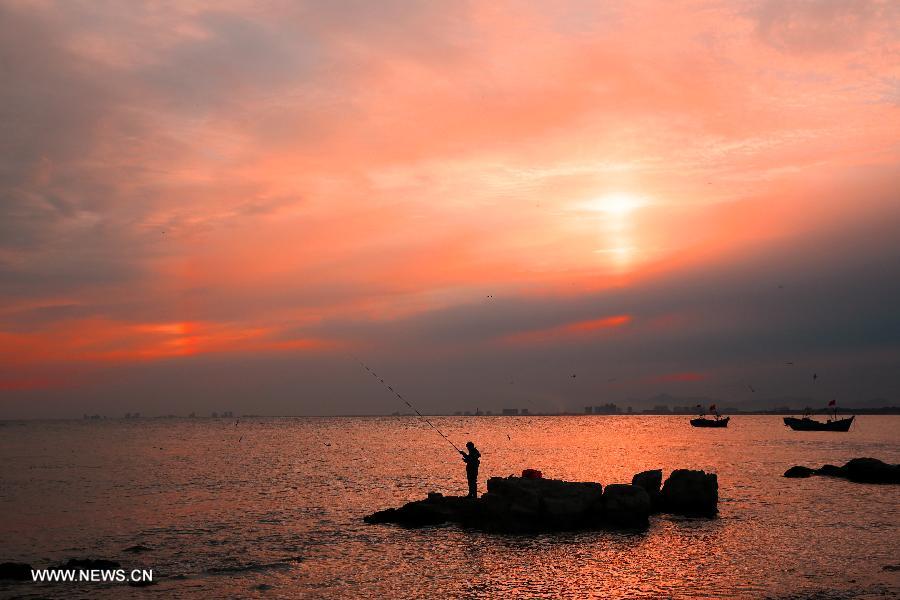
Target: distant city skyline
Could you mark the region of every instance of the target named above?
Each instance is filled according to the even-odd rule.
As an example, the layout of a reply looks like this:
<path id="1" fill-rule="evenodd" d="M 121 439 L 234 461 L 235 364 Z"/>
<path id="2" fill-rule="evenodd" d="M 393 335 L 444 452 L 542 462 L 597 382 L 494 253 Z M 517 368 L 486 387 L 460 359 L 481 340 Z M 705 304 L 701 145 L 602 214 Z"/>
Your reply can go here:
<path id="1" fill-rule="evenodd" d="M 646 399 L 629 398 L 623 406 L 613 402 L 596 405 L 588 405 L 578 409 L 565 409 L 557 411 L 547 411 L 526 407 L 505 406 L 501 407 L 450 408 L 442 411 L 428 412 L 426 416 L 527 416 L 566 415 L 637 416 L 649 414 L 667 414 L 680 415 L 711 411 L 714 405 L 719 412 L 728 413 L 765 414 L 786 412 L 795 413 L 807 410 L 817 413 L 830 412 L 836 408 L 827 403 L 821 404 L 812 398 L 797 397 L 760 399 L 739 403 L 708 397 L 678 397 L 667 394 L 660 394 Z M 214 411 L 207 413 L 192 411 L 188 413 L 153 413 L 127 412 L 123 415 L 117 414 L 82 413 L 82 419 L 198 418 L 212 418 L 233 419 L 263 417 L 274 417 L 383 416 L 418 416 L 412 408 L 384 413 L 364 413 L 340 415 L 316 414 L 282 414 L 236 413 L 230 410 Z M 876 398 L 871 400 L 837 404 L 836 409 L 854 412 L 877 414 L 900 414 L 900 404 L 884 398 Z"/>

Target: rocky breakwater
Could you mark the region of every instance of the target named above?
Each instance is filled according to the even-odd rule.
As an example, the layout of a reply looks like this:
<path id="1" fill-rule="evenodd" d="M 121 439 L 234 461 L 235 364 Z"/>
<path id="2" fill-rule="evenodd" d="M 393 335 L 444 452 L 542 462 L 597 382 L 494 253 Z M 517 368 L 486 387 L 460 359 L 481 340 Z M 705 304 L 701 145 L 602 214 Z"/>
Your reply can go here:
<path id="1" fill-rule="evenodd" d="M 873 458 L 855 458 L 840 466 L 827 464 L 818 469 L 814 469 L 803 466 L 793 466 L 784 473 L 784 477 L 791 478 L 805 478 L 815 475 L 827 476 L 841 478 L 860 483 L 900 484 L 900 464 L 888 464 Z"/>
<path id="2" fill-rule="evenodd" d="M 595 529 L 639 529 L 648 527 L 650 514 L 661 512 L 696 516 L 713 517 L 717 511 L 718 487 L 716 475 L 701 471 L 677 470 L 662 485 L 662 472 L 658 470 L 636 474 L 631 484 L 612 484 L 605 487 L 598 483 L 514 477 L 488 479 L 487 493 L 477 499 L 430 493 L 426 499 L 408 503 L 399 508 L 379 511 L 364 518 L 367 523 L 393 523 L 408 527 L 436 526 L 451 523 L 488 532 L 517 533 Z"/>

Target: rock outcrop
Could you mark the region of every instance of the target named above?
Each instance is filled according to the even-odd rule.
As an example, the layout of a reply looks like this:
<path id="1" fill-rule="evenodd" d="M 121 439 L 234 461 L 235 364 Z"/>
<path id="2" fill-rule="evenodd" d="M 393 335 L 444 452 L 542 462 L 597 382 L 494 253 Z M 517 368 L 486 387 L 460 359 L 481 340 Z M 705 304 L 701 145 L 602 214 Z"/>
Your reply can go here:
<path id="1" fill-rule="evenodd" d="M 623 528 L 646 527 L 651 511 L 651 498 L 645 489 L 638 486 L 626 484 L 610 484 L 603 493 L 602 522 L 606 527 L 615 528 Z"/>
<path id="2" fill-rule="evenodd" d="M 784 473 L 784 477 L 808 477 L 812 475 L 820 475 L 847 479 L 851 481 L 861 483 L 894 484 L 900 483 L 900 465 L 888 464 L 873 458 L 854 458 L 841 467 L 827 464 L 818 469 L 813 469 L 801 466 L 793 466 Z"/>
<path id="3" fill-rule="evenodd" d="M 643 471 L 633 476 L 631 484 L 643 488 L 649 495 L 654 512 L 658 512 L 662 510 L 662 497 L 661 493 L 662 477 L 662 469 Z"/>
<path id="4" fill-rule="evenodd" d="M 365 517 L 366 523 L 394 523 L 407 527 L 420 527 L 438 525 L 450 522 L 455 522 L 465 525 L 474 520 L 474 514 L 477 509 L 477 501 L 466 497 L 447 497 L 437 493 L 429 493 L 427 499 L 408 503 L 399 508 L 382 510 Z"/>
<path id="5" fill-rule="evenodd" d="M 695 516 L 712 516 L 717 513 L 718 493 L 717 475 L 713 474 L 708 474 L 703 471 L 695 470 L 680 469 L 673 472 L 664 484 L 661 492 L 662 496 L 663 511 L 668 513 Z"/>
<path id="6" fill-rule="evenodd" d="M 888 464 L 873 458 L 856 458 L 847 462 L 843 467 L 846 472 L 846 478 L 854 482 L 867 483 L 891 483 L 895 484 L 900 483 L 900 464 Z"/>
<path id="7" fill-rule="evenodd" d="M 716 476 L 699 471 L 680 470 L 673 473 L 660 492 L 661 470 L 639 473 L 633 480 L 639 484 L 612 484 L 605 488 L 599 483 L 524 478 L 512 476 L 505 478 L 489 478 L 486 493 L 478 499 L 445 496 L 431 492 L 426 499 L 408 503 L 400 508 L 379 511 L 364 518 L 367 523 L 393 523 L 408 527 L 436 526 L 451 523 L 490 532 L 515 533 L 593 529 L 647 528 L 650 513 L 662 511 L 693 515 L 712 516 L 716 513 L 717 491 Z"/>
<path id="8" fill-rule="evenodd" d="M 835 465 L 827 464 L 816 470 L 812 470 L 813 474 L 826 476 L 837 477 L 845 477 L 846 473 L 843 468 Z"/>
<path id="9" fill-rule="evenodd" d="M 813 475 L 816 471 L 812 468 L 801 466 L 794 466 L 789 469 L 785 472 L 783 476 L 787 478 L 807 478 Z"/>
<path id="10" fill-rule="evenodd" d="M 478 518 L 474 525 L 482 529 L 500 531 L 513 531 L 571 530 L 587 528 L 598 525 L 601 518 L 603 488 L 599 483 L 571 482 L 549 479 L 528 479 L 512 476 L 505 478 L 490 478 L 487 483 L 487 493 L 480 498 Z"/>

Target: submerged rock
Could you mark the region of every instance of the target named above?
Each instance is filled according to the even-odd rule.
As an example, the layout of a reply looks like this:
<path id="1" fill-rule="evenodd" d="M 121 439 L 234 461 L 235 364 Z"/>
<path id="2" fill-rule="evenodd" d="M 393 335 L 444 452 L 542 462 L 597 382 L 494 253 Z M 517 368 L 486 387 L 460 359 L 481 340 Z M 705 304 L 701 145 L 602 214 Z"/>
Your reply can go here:
<path id="1" fill-rule="evenodd" d="M 716 513 L 717 491 L 716 476 L 697 471 L 681 471 L 674 472 L 667 482 L 669 502 L 663 502 L 667 487 L 660 492 L 661 471 L 651 471 L 634 478 L 645 485 L 613 484 L 605 488 L 599 483 L 526 478 L 511 476 L 506 478 L 494 477 L 487 481 L 487 492 L 479 499 L 447 496 L 432 492 L 426 499 L 411 502 L 399 508 L 379 511 L 364 518 L 367 523 L 394 523 L 408 527 L 436 526 L 451 523 L 491 532 L 514 533 L 610 528 L 646 528 L 654 508 L 651 491 L 659 497 L 659 505 L 680 513 L 712 516 Z"/>
<path id="2" fill-rule="evenodd" d="M 827 464 L 818 469 L 813 469 L 801 466 L 794 466 L 785 473 L 784 477 L 807 477 L 813 474 L 847 479 L 854 482 L 862 483 L 895 484 L 900 483 L 900 465 L 888 464 L 873 458 L 854 458 L 841 467 Z M 804 475 L 789 475 L 789 473 L 809 473 Z"/>
<path id="3" fill-rule="evenodd" d="M 662 490 L 663 510 L 668 513 L 695 516 L 711 516 L 717 513 L 718 491 L 717 476 L 713 474 L 708 474 L 701 470 L 678 469 L 672 473 L 663 486 Z"/>
<path id="4" fill-rule="evenodd" d="M 794 466 L 789 469 L 784 473 L 783 477 L 790 478 L 807 478 L 812 476 L 816 471 L 808 467 L 800 466 Z"/>
<path id="5" fill-rule="evenodd" d="M 31 572 L 32 568 L 31 565 L 24 563 L 5 562 L 0 564 L 0 580 L 30 581 L 32 579 Z"/>

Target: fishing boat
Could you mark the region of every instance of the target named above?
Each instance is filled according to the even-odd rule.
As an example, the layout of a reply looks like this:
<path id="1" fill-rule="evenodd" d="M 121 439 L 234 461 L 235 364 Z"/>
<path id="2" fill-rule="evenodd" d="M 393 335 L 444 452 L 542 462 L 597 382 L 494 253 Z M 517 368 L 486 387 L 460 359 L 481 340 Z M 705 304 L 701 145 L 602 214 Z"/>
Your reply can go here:
<path id="1" fill-rule="evenodd" d="M 708 413 L 703 410 L 702 406 L 698 404 L 697 407 L 699 414 L 698 418 L 690 420 L 690 424 L 694 427 L 698 427 L 727 428 L 730 417 L 721 418 L 716 408 L 716 404 L 711 404 L 709 407 Z M 707 418 L 705 414 L 712 414 L 716 418 Z"/>
<path id="2" fill-rule="evenodd" d="M 694 427 L 710 427 L 723 428 L 727 427 L 730 417 L 720 418 L 713 418 L 713 419 L 702 417 L 691 419 L 690 424 Z"/>
<path id="3" fill-rule="evenodd" d="M 784 420 L 785 425 L 796 431 L 830 431 L 847 432 L 856 416 L 850 416 L 849 418 L 837 419 L 829 419 L 825 422 L 817 421 L 807 417 L 800 418 L 790 417 L 785 417 Z"/>

